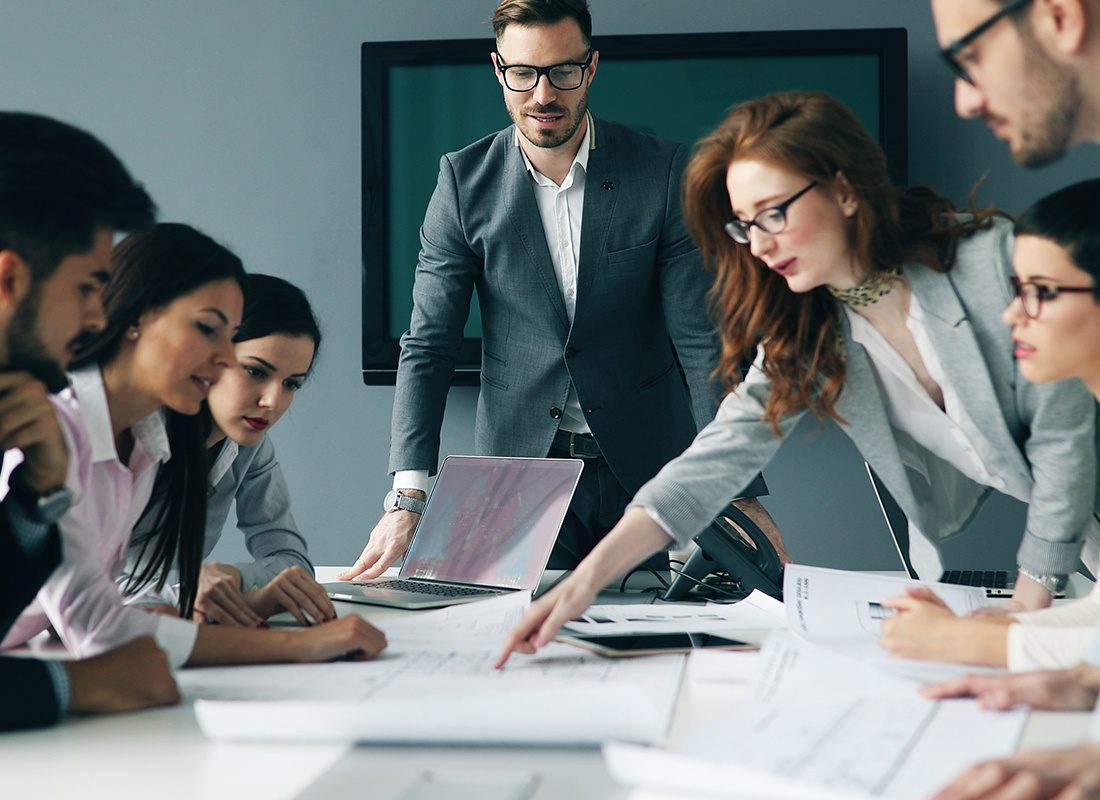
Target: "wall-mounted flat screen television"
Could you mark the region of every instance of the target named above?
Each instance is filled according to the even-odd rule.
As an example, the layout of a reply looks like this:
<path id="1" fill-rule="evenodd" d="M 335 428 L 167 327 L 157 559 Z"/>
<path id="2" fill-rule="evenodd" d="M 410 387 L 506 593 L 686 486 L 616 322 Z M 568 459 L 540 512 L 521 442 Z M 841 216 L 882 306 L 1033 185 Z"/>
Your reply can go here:
<path id="1" fill-rule="evenodd" d="M 363 43 L 362 48 L 362 123 L 363 374 L 366 385 L 394 384 L 399 353 L 399 340 L 409 325 L 421 222 L 436 181 L 440 158 L 510 124 L 489 55 L 495 45 L 490 39 Z M 612 36 L 594 37 L 593 46 L 600 51 L 599 69 L 589 97 L 593 114 L 691 145 L 719 123 L 730 105 L 782 89 L 827 91 L 845 102 L 885 149 L 894 181 L 907 181 L 907 38 L 905 29 L 846 30 Z M 455 384 L 477 384 L 481 358 L 481 319 L 475 295 L 455 368 Z"/>

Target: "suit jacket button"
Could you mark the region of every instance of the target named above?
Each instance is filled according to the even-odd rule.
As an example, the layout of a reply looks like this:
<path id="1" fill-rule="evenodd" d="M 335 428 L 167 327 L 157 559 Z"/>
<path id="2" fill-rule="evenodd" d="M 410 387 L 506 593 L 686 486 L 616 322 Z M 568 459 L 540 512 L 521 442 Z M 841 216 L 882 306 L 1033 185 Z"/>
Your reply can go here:
<path id="1" fill-rule="evenodd" d="M 551 417 L 556 420 L 560 419 L 562 416 L 562 410 L 557 407 L 552 407 L 549 412 Z"/>

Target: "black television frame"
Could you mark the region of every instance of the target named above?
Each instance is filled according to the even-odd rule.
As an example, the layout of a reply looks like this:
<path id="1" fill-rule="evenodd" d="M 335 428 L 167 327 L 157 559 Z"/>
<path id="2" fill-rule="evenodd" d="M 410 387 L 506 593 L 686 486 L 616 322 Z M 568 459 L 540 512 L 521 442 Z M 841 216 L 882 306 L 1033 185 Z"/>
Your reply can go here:
<path id="1" fill-rule="evenodd" d="M 395 385 L 400 341 L 389 336 L 388 279 L 389 246 L 385 199 L 389 183 L 387 127 L 384 114 L 388 105 L 386 71 L 392 65 L 489 63 L 487 55 L 495 46 L 491 39 L 364 42 L 361 49 L 362 177 L 362 371 L 365 385 Z M 873 55 L 878 57 L 879 69 L 881 141 L 894 183 L 906 185 L 908 172 L 908 61 L 907 30 L 900 28 L 760 32 L 595 36 L 593 45 L 619 62 L 635 59 L 749 56 Z M 465 338 L 457 357 L 452 385 L 480 385 L 481 339 Z"/>

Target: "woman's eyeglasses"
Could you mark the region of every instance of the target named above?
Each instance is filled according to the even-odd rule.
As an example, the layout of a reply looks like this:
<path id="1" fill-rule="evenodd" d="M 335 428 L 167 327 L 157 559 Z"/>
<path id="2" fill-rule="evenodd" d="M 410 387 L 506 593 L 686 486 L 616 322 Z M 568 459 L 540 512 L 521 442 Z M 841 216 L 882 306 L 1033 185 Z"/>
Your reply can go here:
<path id="1" fill-rule="evenodd" d="M 1095 287 L 1068 287 L 1030 281 L 1021 281 L 1016 276 L 1010 278 L 1015 298 L 1020 300 L 1023 312 L 1029 319 L 1038 319 L 1044 302 L 1054 301 L 1061 293 L 1096 293 Z"/>
<path id="2" fill-rule="evenodd" d="M 755 226 L 766 233 L 773 235 L 782 233 L 787 225 L 787 211 L 793 203 L 819 184 L 815 181 L 778 205 L 762 210 L 752 220 L 746 221 L 736 218 L 725 224 L 725 229 L 728 235 L 736 242 L 740 244 L 750 244 L 749 233 L 751 228 Z"/>

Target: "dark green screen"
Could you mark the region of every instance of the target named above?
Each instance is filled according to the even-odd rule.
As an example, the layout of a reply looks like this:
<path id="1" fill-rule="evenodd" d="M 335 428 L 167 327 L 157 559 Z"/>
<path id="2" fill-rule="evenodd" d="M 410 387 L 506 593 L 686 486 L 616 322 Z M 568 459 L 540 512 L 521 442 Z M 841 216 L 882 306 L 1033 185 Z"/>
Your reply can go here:
<path id="1" fill-rule="evenodd" d="M 781 90 L 815 90 L 829 92 L 848 105 L 872 134 L 881 140 L 879 97 L 879 57 L 869 55 L 629 60 L 616 63 L 611 55 L 600 62 L 590 93 L 592 114 L 691 145 L 719 123 L 728 108 L 744 100 Z M 388 200 L 389 270 L 389 337 L 399 338 L 408 327 L 412 306 L 411 294 L 419 246 L 419 228 L 437 178 L 439 157 L 511 124 L 487 52 L 484 64 L 395 66 L 388 70 L 388 141 L 390 188 Z M 464 335 L 471 338 L 481 337 L 481 320 L 475 298 Z"/>

